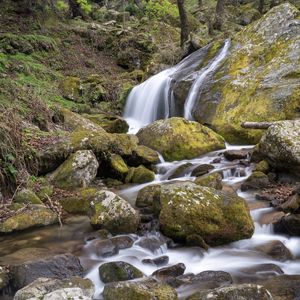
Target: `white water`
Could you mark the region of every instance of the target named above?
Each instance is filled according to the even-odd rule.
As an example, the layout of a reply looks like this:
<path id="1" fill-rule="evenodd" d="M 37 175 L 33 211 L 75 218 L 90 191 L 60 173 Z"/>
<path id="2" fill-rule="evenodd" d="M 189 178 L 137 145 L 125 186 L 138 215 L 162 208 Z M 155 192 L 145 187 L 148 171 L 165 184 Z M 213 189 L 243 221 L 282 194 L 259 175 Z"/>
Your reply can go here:
<path id="1" fill-rule="evenodd" d="M 205 83 L 205 79 L 211 74 L 214 73 L 217 68 L 227 55 L 230 45 L 230 40 L 226 40 L 224 45 L 220 52 L 219 53 L 207 66 L 199 71 L 199 73 L 198 77 L 194 82 L 190 90 L 184 105 L 184 118 L 190 120 L 194 120 L 193 114 L 193 110 L 196 102 L 199 98 L 201 94 L 201 90 L 203 86 L 203 83 Z"/>

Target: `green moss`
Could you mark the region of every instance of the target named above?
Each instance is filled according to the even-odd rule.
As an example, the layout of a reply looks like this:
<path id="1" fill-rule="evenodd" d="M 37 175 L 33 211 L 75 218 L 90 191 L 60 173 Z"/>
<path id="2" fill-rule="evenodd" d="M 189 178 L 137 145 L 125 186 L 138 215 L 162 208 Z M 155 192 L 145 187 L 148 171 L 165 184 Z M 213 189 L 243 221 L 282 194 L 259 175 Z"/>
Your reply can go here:
<path id="1" fill-rule="evenodd" d="M 196 178 L 195 182 L 197 185 L 209 187 L 214 188 L 218 190 L 221 190 L 222 188 L 222 177 L 218 172 L 206 175 Z"/>
<path id="2" fill-rule="evenodd" d="M 256 164 L 255 169 L 255 171 L 265 173 L 263 174 L 267 174 L 269 172 L 270 168 L 270 167 L 267 161 L 264 160 L 260 161 L 260 162 Z"/>
<path id="3" fill-rule="evenodd" d="M 144 183 L 153 181 L 155 178 L 155 173 L 141 165 L 142 166 L 140 166 L 136 168 L 131 168 L 129 171 L 127 176 L 126 177 L 125 182 L 140 183 Z"/>
<path id="4" fill-rule="evenodd" d="M 14 202 L 18 203 L 27 204 L 29 203 L 34 204 L 43 204 L 43 203 L 37 195 L 32 191 L 27 189 L 23 189 L 18 193 L 14 199 Z"/>

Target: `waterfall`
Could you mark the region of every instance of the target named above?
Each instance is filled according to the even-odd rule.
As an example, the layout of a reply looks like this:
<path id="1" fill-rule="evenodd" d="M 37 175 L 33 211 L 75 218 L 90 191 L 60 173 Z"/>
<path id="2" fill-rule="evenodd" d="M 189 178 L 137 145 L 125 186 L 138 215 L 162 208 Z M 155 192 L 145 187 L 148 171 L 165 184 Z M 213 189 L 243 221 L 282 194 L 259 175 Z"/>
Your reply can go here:
<path id="1" fill-rule="evenodd" d="M 184 106 L 184 118 L 190 120 L 194 120 L 192 113 L 196 102 L 199 98 L 201 94 L 201 90 L 206 78 L 216 70 L 222 61 L 226 56 L 228 52 L 230 45 L 230 40 L 226 40 L 224 45 L 223 47 L 215 58 L 204 68 L 199 71 L 199 73 L 198 77 L 194 82 L 190 90 Z"/>
<path id="2" fill-rule="evenodd" d="M 151 77 L 147 80 L 139 85 L 133 88 L 128 97 L 124 112 L 124 117 L 129 125 L 129 133 L 136 133 L 140 128 L 149 124 L 159 119 L 165 119 L 172 116 L 174 105 L 174 97 L 172 87 L 174 80 L 179 80 L 190 74 L 202 63 L 211 45 L 207 45 L 191 54 L 176 65 L 157 74 Z M 192 86 L 185 104 L 185 110 L 184 117 L 192 120 L 191 113 L 200 89 L 205 77 L 215 71 L 228 52 L 230 44 L 229 40 L 227 40 L 223 48 L 217 56 L 205 67 L 199 71 L 201 73 Z"/>

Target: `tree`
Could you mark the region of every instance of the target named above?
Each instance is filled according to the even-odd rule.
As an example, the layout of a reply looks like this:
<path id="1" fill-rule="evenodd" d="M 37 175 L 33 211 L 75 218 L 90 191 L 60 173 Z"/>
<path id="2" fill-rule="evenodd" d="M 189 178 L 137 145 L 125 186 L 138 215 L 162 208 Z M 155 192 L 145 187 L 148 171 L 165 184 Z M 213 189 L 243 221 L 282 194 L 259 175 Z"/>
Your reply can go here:
<path id="1" fill-rule="evenodd" d="M 177 3 L 179 12 L 181 27 L 181 46 L 183 46 L 186 41 L 188 41 L 190 32 L 189 27 L 188 20 L 186 12 L 184 5 L 184 0 L 177 0 Z"/>
<path id="2" fill-rule="evenodd" d="M 225 11 L 226 0 L 218 0 L 217 2 L 216 9 L 214 25 L 214 29 L 221 30 L 222 26 L 224 21 Z"/>

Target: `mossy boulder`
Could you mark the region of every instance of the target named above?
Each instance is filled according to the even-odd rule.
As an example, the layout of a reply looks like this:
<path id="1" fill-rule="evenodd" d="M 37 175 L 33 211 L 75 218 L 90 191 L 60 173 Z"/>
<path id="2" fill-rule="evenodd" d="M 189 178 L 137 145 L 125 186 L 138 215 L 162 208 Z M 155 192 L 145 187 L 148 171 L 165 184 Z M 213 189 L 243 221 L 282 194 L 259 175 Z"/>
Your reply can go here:
<path id="1" fill-rule="evenodd" d="M 199 236 L 210 246 L 216 246 L 251 237 L 254 231 L 254 226 L 247 205 L 243 199 L 234 194 L 229 194 L 210 188 L 197 185 L 191 182 L 185 182 L 183 183 L 175 183 L 162 186 L 160 198 L 161 208 L 159 218 L 160 230 L 167 236 L 175 240 L 185 242 L 188 236 L 195 235 Z"/>
<path id="2" fill-rule="evenodd" d="M 213 188 L 219 190 L 223 189 L 222 188 L 222 177 L 219 173 L 215 172 L 215 173 L 210 174 L 199 177 L 193 182 L 196 184 L 202 186 Z"/>
<path id="3" fill-rule="evenodd" d="M 242 185 L 241 188 L 243 191 L 250 190 L 260 189 L 268 187 L 270 184 L 269 177 L 265 174 L 261 172 L 257 171 L 255 171 L 250 175 Z"/>
<path id="4" fill-rule="evenodd" d="M 141 165 L 150 165 L 155 164 L 159 162 L 159 156 L 157 152 L 147 147 L 142 145 L 138 145 L 133 151 L 132 156 L 127 159 L 128 160 L 128 164 L 135 167 Z"/>
<path id="5" fill-rule="evenodd" d="M 69 77 L 64 78 L 60 84 L 60 88 L 63 96 L 64 97 L 69 100 L 71 100 L 77 102 L 82 102 L 81 97 L 81 89 L 80 78 L 71 76 L 67 76 Z"/>
<path id="6" fill-rule="evenodd" d="M 27 189 L 23 189 L 17 193 L 14 199 L 15 204 L 16 203 L 20 203 L 27 204 L 29 203 L 34 204 L 38 204 L 42 205 L 43 203 L 40 199 L 32 190 Z"/>
<path id="7" fill-rule="evenodd" d="M 170 286 L 166 284 L 157 282 L 153 279 L 146 279 L 139 281 L 133 282 L 133 281 L 110 283 L 105 285 L 103 293 L 104 300 L 126 300 L 130 299 L 141 300 L 178 300 L 177 291 Z"/>
<path id="8" fill-rule="evenodd" d="M 210 129 L 196 122 L 186 120 L 182 118 L 175 117 L 164 120 L 159 120 L 143 128 L 137 133 L 140 143 L 161 153 L 166 160 L 170 161 L 188 159 L 194 158 L 211 151 L 225 148 L 225 143 L 222 137 L 217 134 Z"/>
<path id="9" fill-rule="evenodd" d="M 51 174 L 50 179 L 53 184 L 57 187 L 64 189 L 70 189 L 74 188 L 87 187 L 96 177 L 99 164 L 95 156 L 91 150 L 79 150 L 73 154 L 56 170 Z"/>
<path id="10" fill-rule="evenodd" d="M 255 167 L 255 171 L 261 172 L 265 174 L 268 174 L 269 170 L 270 172 L 270 167 L 269 163 L 265 160 L 261 160 L 263 161 L 258 162 Z"/>
<path id="11" fill-rule="evenodd" d="M 296 120 L 292 121 L 286 121 L 278 122 L 270 127 L 266 132 L 256 147 L 255 152 L 257 152 L 259 156 L 265 159 L 270 165 L 276 169 L 289 171 L 297 175 L 300 171 L 300 120 Z"/>
<path id="12" fill-rule="evenodd" d="M 127 133 L 129 126 L 126 121 L 122 118 L 121 117 L 107 114 L 98 114 L 92 115 L 84 114 L 83 116 L 98 125 L 102 127 L 106 131 L 110 133 Z"/>
<path id="13" fill-rule="evenodd" d="M 128 263 L 121 261 L 116 261 L 114 262 L 110 262 L 102 264 L 99 268 L 99 274 L 101 281 L 105 283 L 123 281 L 140 278 L 143 277 L 143 273 L 138 269 L 132 265 Z"/>
<path id="14" fill-rule="evenodd" d="M 134 233 L 137 231 L 138 226 L 140 222 L 140 218 L 138 213 L 128 202 L 112 192 L 108 191 L 99 191 L 95 196 L 94 200 L 91 204 L 91 209 L 90 216 L 91 224 L 94 228 L 99 229 L 106 229 L 113 234 Z"/>
<path id="15" fill-rule="evenodd" d="M 57 214 L 48 208 L 43 205 L 36 205 L 32 204 L 27 207 L 23 207 L 23 209 L 17 210 L 15 215 L 12 216 L 0 223 L 0 233 L 11 233 L 11 232 L 23 230 L 34 227 L 39 227 L 54 224 L 58 222 Z"/>
<path id="16" fill-rule="evenodd" d="M 125 179 L 125 182 L 130 183 L 145 183 L 153 181 L 155 178 L 155 173 L 152 171 L 141 165 L 142 166 L 140 166 L 136 168 L 130 168 L 128 173 Z"/>
<path id="17" fill-rule="evenodd" d="M 126 176 L 129 171 L 129 169 L 127 165 L 121 156 L 117 154 L 112 154 L 109 159 L 109 173 L 114 175 L 114 178 L 125 179 Z"/>

